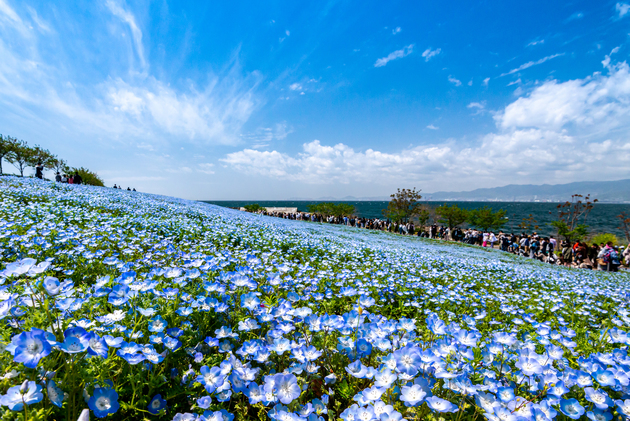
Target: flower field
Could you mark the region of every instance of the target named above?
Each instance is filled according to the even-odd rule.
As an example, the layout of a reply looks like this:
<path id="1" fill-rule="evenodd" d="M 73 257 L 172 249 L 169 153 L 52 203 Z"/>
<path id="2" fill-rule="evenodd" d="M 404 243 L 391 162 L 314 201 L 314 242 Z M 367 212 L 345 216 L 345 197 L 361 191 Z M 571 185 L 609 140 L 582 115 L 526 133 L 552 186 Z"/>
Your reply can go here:
<path id="1" fill-rule="evenodd" d="M 5 176 L 0 179 L 0 420 L 77 420 L 83 409 L 89 409 L 90 417 L 117 420 L 384 420 L 614 420 L 630 418 L 630 336 L 630 277 L 626 274 L 567 269 L 521 259 L 495 251 L 395 236 L 387 233 L 270 218 L 172 198 L 94 187 L 66 185 Z"/>

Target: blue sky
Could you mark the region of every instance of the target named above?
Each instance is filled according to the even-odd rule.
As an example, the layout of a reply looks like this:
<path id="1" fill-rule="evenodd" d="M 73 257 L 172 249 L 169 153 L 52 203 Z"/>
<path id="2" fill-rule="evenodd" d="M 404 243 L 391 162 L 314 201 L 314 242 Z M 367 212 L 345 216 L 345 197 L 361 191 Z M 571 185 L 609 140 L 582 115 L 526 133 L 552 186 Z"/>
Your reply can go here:
<path id="1" fill-rule="evenodd" d="M 0 133 L 42 145 L 74 165 L 96 170 L 109 185 L 117 183 L 144 191 L 195 199 L 273 199 L 387 195 L 399 187 L 416 187 L 428 192 L 518 184 L 559 183 L 587 180 L 612 180 L 630 177 L 630 70 L 626 62 L 630 51 L 630 5 L 607 1 L 454 2 L 444 3 L 352 1 L 282 2 L 126 2 L 119 0 L 59 2 L 0 0 Z"/>

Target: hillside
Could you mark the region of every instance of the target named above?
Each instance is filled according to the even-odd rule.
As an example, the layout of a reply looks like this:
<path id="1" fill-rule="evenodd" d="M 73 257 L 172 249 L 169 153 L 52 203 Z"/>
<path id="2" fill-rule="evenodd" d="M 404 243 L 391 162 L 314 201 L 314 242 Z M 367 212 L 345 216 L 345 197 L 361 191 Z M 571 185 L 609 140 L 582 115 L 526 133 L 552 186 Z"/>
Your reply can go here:
<path id="1" fill-rule="evenodd" d="M 290 420 L 359 419 L 371 421 L 411 419 L 519 419 L 547 410 L 577 419 L 588 410 L 611 417 L 624 413 L 623 399 L 629 399 L 626 373 L 630 367 L 626 351 L 630 326 L 628 275 L 556 267 L 492 250 L 338 226 L 272 218 L 174 198 L 88 186 L 63 185 L 32 179 L 0 176 L 0 330 L 0 366 L 5 374 L 0 384 L 0 419 L 76 420 L 83 409 L 98 418 L 134 420 Z M 591 401 L 597 392 L 609 399 L 606 409 L 594 409 Z"/>

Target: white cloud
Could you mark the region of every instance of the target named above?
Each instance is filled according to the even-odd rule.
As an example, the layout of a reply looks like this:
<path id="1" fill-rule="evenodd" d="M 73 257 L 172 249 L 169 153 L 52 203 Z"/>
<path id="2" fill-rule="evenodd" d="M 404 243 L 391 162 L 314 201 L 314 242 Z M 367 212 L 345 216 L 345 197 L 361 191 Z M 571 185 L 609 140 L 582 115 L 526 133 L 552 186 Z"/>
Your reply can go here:
<path id="1" fill-rule="evenodd" d="M 456 86 L 461 86 L 461 81 L 450 75 L 448 77 L 448 81 Z"/>
<path id="2" fill-rule="evenodd" d="M 610 54 L 605 56 L 605 58 L 602 62 L 602 64 L 604 68 L 608 68 L 610 65 L 611 60 L 611 56 L 619 51 L 620 47 L 618 46 L 611 50 Z"/>
<path id="3" fill-rule="evenodd" d="M 618 14 L 618 18 L 621 18 L 625 16 L 630 10 L 630 5 L 625 3 L 616 3 L 615 8 L 615 9 Z"/>
<path id="4" fill-rule="evenodd" d="M 527 44 L 527 47 L 534 46 L 541 44 L 544 44 L 545 40 L 543 39 L 539 40 L 537 39 Z"/>
<path id="5" fill-rule="evenodd" d="M 517 72 L 524 70 L 533 66 L 541 64 L 547 61 L 564 55 L 564 53 L 560 53 L 545 57 L 536 61 L 531 61 L 526 63 L 522 65 L 517 68 L 513 69 L 506 73 L 501 74 L 500 76 L 504 76 L 516 73 Z"/>
<path id="6" fill-rule="evenodd" d="M 435 126 L 432 124 L 429 125 L 425 127 L 431 130 L 439 130 L 439 127 Z"/>
<path id="7" fill-rule="evenodd" d="M 385 185 L 407 181 L 441 183 L 445 180 L 460 180 L 460 185 L 467 183 L 471 187 L 484 182 L 495 183 L 499 177 L 503 183 L 563 182 L 588 179 L 627 178 L 630 161 L 630 140 L 626 135 L 630 129 L 630 68 L 624 63 L 611 68 L 610 74 L 606 76 L 597 73 L 587 78 L 563 82 L 549 81 L 537 87 L 527 96 L 518 99 L 495 115 L 497 131 L 481 136 L 474 144 L 449 140 L 439 143 L 418 146 L 390 153 L 370 149 L 361 151 L 342 143 L 332 146 L 323 145 L 317 140 L 304 144 L 300 153 L 293 155 L 276 151 L 259 151 L 247 149 L 229 154 L 221 161 L 228 166 L 245 173 L 310 184 L 361 183 Z M 468 108 L 480 110 L 486 108 L 484 103 L 470 103 Z"/>
<path id="8" fill-rule="evenodd" d="M 428 62 L 431 58 L 440 54 L 441 50 L 440 48 L 434 49 L 436 50 L 431 50 L 431 48 L 427 48 L 422 54 L 422 57 L 424 57 L 426 62 Z"/>
<path id="9" fill-rule="evenodd" d="M 142 32 L 138 26 L 134 15 L 130 11 L 126 10 L 115 0 L 107 0 L 105 4 L 111 12 L 114 15 L 119 18 L 128 25 L 131 32 L 137 55 L 141 63 L 142 67 L 146 67 L 146 62 L 144 52 L 144 48 L 142 42 Z"/>
<path id="10" fill-rule="evenodd" d="M 397 59 L 402 58 L 412 53 L 413 51 L 414 44 L 412 44 L 407 46 L 402 49 L 394 51 L 387 56 L 379 59 L 375 62 L 374 67 L 381 67 L 385 66 L 389 62 Z"/>
<path id="11" fill-rule="evenodd" d="M 487 87 L 489 83 L 490 79 L 489 76 L 487 79 L 486 77 L 483 81 L 483 85 Z"/>
<path id="12" fill-rule="evenodd" d="M 286 36 L 290 36 L 290 31 L 288 30 L 285 31 Z"/>
<path id="13" fill-rule="evenodd" d="M 392 30 L 392 34 L 396 35 L 397 34 L 401 32 L 402 31 L 401 27 L 397 27 Z"/>
<path id="14" fill-rule="evenodd" d="M 210 163 L 202 163 L 198 165 L 198 171 L 207 174 L 214 174 L 214 169 L 213 171 L 214 164 Z"/>
<path id="15" fill-rule="evenodd" d="M 296 83 L 291 84 L 289 87 L 289 89 L 294 91 L 298 90 L 302 90 L 302 86 L 301 84 L 296 82 Z"/>

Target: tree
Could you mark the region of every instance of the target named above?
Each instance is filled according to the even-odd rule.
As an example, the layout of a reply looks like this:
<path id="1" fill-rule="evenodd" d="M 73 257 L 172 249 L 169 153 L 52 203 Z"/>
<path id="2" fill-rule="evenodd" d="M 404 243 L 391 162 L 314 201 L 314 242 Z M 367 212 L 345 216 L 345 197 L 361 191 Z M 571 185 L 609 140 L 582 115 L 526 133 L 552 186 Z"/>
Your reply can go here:
<path id="1" fill-rule="evenodd" d="M 85 168 L 81 167 L 82 168 L 74 168 L 70 171 L 73 173 L 78 173 L 81 177 L 84 184 L 89 185 L 95 186 L 104 187 L 104 182 L 98 175 L 98 174 Z"/>
<path id="2" fill-rule="evenodd" d="M 16 167 L 20 173 L 20 176 L 24 177 L 24 170 L 29 167 L 34 155 L 34 150 L 27 145 L 23 140 L 14 139 L 15 141 L 11 150 L 6 156 L 6 160 L 12 164 Z"/>
<path id="3" fill-rule="evenodd" d="M 307 208 L 310 213 L 317 213 L 321 214 L 325 216 L 334 216 L 339 217 L 348 216 L 352 215 L 355 211 L 355 207 L 352 205 L 344 203 L 340 203 L 336 204 L 331 202 L 324 202 L 320 203 L 307 205 Z"/>
<path id="4" fill-rule="evenodd" d="M 253 204 L 245 205 L 244 208 L 247 212 L 253 213 L 264 210 L 266 209 L 256 203 Z"/>
<path id="5" fill-rule="evenodd" d="M 422 197 L 419 190 L 414 187 L 413 189 L 397 189 L 397 192 L 389 196 L 392 198 L 389 203 L 387 208 L 383 212 L 384 216 L 396 222 L 406 223 L 412 218 L 420 214 L 422 209 L 419 201 Z"/>
<path id="6" fill-rule="evenodd" d="M 436 208 L 436 213 L 439 217 L 438 222 L 442 223 L 447 225 L 451 231 L 456 227 L 460 225 L 465 222 L 468 218 L 468 211 L 464 209 L 460 208 L 456 204 L 450 205 L 445 204 Z"/>
<path id="7" fill-rule="evenodd" d="M 566 241 L 571 242 L 583 240 L 588 234 L 587 216 L 593 208 L 598 199 L 590 200 L 590 195 L 585 196 L 578 194 L 573 194 L 571 200 L 557 206 L 559 210 L 559 219 L 550 223 L 558 230 L 558 235 L 563 237 Z"/>
<path id="8" fill-rule="evenodd" d="M 423 205 L 423 206 L 420 207 L 419 211 L 416 216 L 416 217 L 418 221 L 418 226 L 422 231 L 424 228 L 427 224 L 431 216 L 431 211 L 429 207 Z"/>
<path id="9" fill-rule="evenodd" d="M 48 169 L 53 169 L 56 157 L 49 151 L 40 147 L 41 146 L 37 145 L 32 148 L 32 153 L 29 159 L 29 166 L 34 168 L 41 162 L 44 167 Z"/>
<path id="10" fill-rule="evenodd" d="M 55 157 L 54 156 L 54 160 L 52 164 L 52 168 L 55 173 L 62 173 L 66 174 L 70 172 L 70 168 L 65 160 Z"/>
<path id="11" fill-rule="evenodd" d="M 3 137 L 0 133 L 0 175 L 4 174 L 3 173 L 2 164 L 2 158 L 6 158 L 8 162 L 8 156 L 12 151 L 17 141 L 18 140 L 9 136 Z"/>
<path id="12" fill-rule="evenodd" d="M 490 208 L 486 206 L 482 208 L 473 209 L 469 213 L 468 222 L 473 226 L 483 231 L 498 230 L 502 228 L 506 224 L 507 220 L 505 219 L 506 211 L 504 210 L 499 210 L 495 212 Z"/>
<path id="13" fill-rule="evenodd" d="M 532 227 L 537 230 L 540 228 L 537 224 L 538 222 L 531 213 L 527 218 L 523 218 L 521 223 L 517 227 L 525 231 L 529 231 Z"/>
<path id="14" fill-rule="evenodd" d="M 630 243 L 630 217 L 626 212 L 622 212 L 621 214 L 616 217 L 620 220 L 620 226 L 619 224 L 618 229 L 622 230 L 624 233 L 627 241 Z"/>

